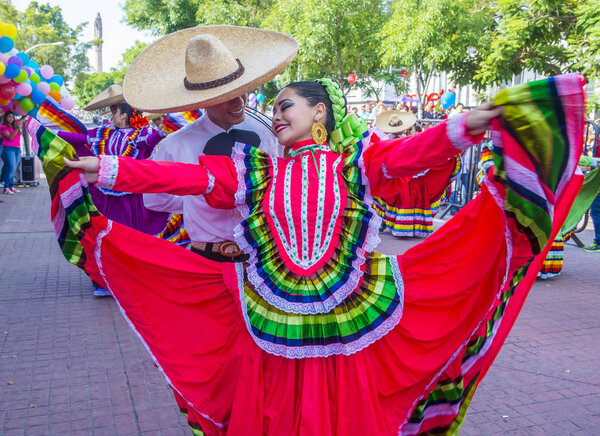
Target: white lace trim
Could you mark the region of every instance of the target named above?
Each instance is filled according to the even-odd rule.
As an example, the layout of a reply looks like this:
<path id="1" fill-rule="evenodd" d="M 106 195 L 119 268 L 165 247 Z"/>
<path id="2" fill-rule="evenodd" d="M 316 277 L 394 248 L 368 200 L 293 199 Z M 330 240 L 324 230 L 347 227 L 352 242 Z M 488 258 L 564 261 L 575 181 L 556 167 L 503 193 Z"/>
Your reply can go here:
<path id="1" fill-rule="evenodd" d="M 292 347 L 285 345 L 276 344 L 259 338 L 254 334 L 247 312 L 247 305 L 244 292 L 244 266 L 240 263 L 235 264 L 238 281 L 239 295 L 242 312 L 246 326 L 251 336 L 257 345 L 267 353 L 290 359 L 315 358 L 319 358 L 328 357 L 334 355 L 344 355 L 348 356 L 356 353 L 369 346 L 384 336 L 396 327 L 402 317 L 404 305 L 404 284 L 397 258 L 395 257 L 388 257 L 391 267 L 400 302 L 390 317 L 373 330 L 365 334 L 358 339 L 348 344 L 340 344 L 340 343 L 318 346 L 306 346 Z"/>
<path id="2" fill-rule="evenodd" d="M 466 133 L 466 118 L 469 113 L 467 113 L 451 118 L 448 122 L 446 126 L 447 134 L 450 140 L 457 149 L 465 150 L 475 144 Z"/>
<path id="3" fill-rule="evenodd" d="M 138 337 L 150 355 L 153 361 L 171 388 L 175 391 L 185 400 L 187 404 L 200 415 L 211 422 L 219 428 L 225 428 L 229 423 L 229 421 L 222 423 L 216 421 L 206 414 L 199 411 L 192 403 L 187 400 L 182 392 L 172 383 L 170 379 L 144 339 L 128 316 L 126 312 L 115 295 L 103 270 L 101 250 L 102 240 L 112 229 L 112 220 L 107 220 L 108 224 L 106 228 L 99 233 L 96 239 L 96 243 L 94 251 L 94 256 L 99 269 L 99 271 L 105 282 L 107 289 L 113 297 L 120 311 L 132 330 Z"/>
<path id="4" fill-rule="evenodd" d="M 204 195 L 210 194 L 214 188 L 215 184 L 215 178 L 213 174 L 205 167 L 203 168 L 206 170 L 208 178 L 208 185 Z"/>
<path id="5" fill-rule="evenodd" d="M 119 165 L 118 156 L 110 155 L 98 155 L 99 161 L 98 180 L 96 183 L 99 187 L 107 189 L 112 189 L 114 186 L 117 178 Z"/>

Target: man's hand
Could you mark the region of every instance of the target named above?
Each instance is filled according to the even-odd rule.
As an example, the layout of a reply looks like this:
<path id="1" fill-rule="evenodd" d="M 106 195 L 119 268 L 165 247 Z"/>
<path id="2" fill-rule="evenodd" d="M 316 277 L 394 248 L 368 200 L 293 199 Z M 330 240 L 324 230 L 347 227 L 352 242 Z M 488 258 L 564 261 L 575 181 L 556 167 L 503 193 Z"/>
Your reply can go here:
<path id="1" fill-rule="evenodd" d="M 82 169 L 84 173 L 86 180 L 90 183 L 94 183 L 98 181 L 99 163 L 99 158 L 91 156 L 85 156 L 87 157 L 82 157 L 77 161 L 72 161 L 65 158 L 64 159 L 66 166 L 73 168 Z"/>
<path id="2" fill-rule="evenodd" d="M 503 108 L 500 106 L 496 107 L 489 102 L 470 111 L 467 116 L 466 121 L 466 125 L 467 133 L 474 136 L 485 132 L 489 127 L 489 123 L 491 119 L 498 117 L 502 114 Z"/>

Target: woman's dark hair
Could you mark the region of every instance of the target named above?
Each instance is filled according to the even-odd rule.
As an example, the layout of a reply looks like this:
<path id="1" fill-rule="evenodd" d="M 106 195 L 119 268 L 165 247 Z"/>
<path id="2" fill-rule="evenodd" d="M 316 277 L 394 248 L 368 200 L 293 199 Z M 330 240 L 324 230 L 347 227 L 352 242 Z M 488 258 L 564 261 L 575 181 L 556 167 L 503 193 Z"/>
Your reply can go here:
<path id="1" fill-rule="evenodd" d="M 287 85 L 286 88 L 290 88 L 294 90 L 298 96 L 305 98 L 308 102 L 310 106 L 314 107 L 319 103 L 325 104 L 326 110 L 326 117 L 324 125 L 327 131 L 328 135 L 335 129 L 335 121 L 333 113 L 332 104 L 331 100 L 325 87 L 319 83 L 308 81 L 303 81 L 299 82 L 294 82 Z"/>
<path id="2" fill-rule="evenodd" d="M 134 117 L 134 110 L 128 103 L 124 102 L 118 105 L 118 109 L 119 109 L 121 114 L 127 114 L 129 120 Z"/>
<path id="3" fill-rule="evenodd" d="M 2 117 L 2 125 L 9 125 L 14 129 L 17 129 L 16 124 L 16 117 L 14 112 L 9 110 L 9 111 L 4 112 L 3 116 Z M 13 122 L 10 124 L 7 121 L 7 116 L 10 114 L 14 115 L 13 116 Z"/>

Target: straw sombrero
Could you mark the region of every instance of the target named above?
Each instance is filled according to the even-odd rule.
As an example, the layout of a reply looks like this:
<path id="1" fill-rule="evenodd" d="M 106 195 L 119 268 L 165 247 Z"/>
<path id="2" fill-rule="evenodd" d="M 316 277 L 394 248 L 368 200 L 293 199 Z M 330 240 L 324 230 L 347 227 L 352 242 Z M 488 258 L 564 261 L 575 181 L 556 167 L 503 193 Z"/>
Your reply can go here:
<path id="1" fill-rule="evenodd" d="M 186 29 L 168 35 L 153 43 L 137 56 L 128 69 L 123 86 L 125 99 L 132 106 L 148 112 L 178 112 L 208 107 L 228 100 L 256 88 L 274 77 L 291 63 L 297 53 L 298 43 L 293 37 L 281 33 L 253 28 L 222 25 L 214 25 Z"/>
<path id="2" fill-rule="evenodd" d="M 110 86 L 102 91 L 88 103 L 89 104 L 83 109 L 87 111 L 92 111 L 98 109 L 125 102 L 123 95 L 123 90 L 122 83 L 114 84 Z"/>
<path id="3" fill-rule="evenodd" d="M 389 110 L 381 113 L 377 116 L 375 124 L 379 128 L 385 133 L 396 134 L 409 129 L 416 124 L 417 118 L 414 114 L 402 111 L 394 110 Z"/>

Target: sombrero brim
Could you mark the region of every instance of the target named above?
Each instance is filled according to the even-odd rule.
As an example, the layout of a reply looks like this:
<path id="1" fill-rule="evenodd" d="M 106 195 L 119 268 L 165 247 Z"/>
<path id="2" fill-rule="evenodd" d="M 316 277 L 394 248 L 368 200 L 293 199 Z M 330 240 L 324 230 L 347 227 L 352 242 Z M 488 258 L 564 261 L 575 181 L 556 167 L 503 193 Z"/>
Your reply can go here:
<path id="1" fill-rule="evenodd" d="M 298 42 L 291 36 L 276 32 L 253 28 L 221 25 L 214 25 L 185 29 L 168 35 L 156 41 L 139 54 L 128 69 L 123 86 L 125 100 L 132 106 L 148 112 L 178 112 L 208 107 L 221 103 L 258 87 L 274 77 L 291 63 L 295 57 L 298 49 Z M 239 58 L 245 70 L 241 76 L 231 82 L 214 88 L 202 90 L 189 90 L 184 86 L 186 49 L 189 41 L 193 36 L 209 33 L 219 38 L 232 53 L 235 58 Z"/>
<path id="2" fill-rule="evenodd" d="M 125 102 L 121 87 L 121 93 L 116 95 L 113 93 L 109 92 L 109 88 L 116 85 L 111 85 L 111 87 L 107 88 L 99 93 L 97 96 L 92 99 L 84 109 L 86 111 L 91 111 L 99 109 L 113 105 Z"/>
<path id="3" fill-rule="evenodd" d="M 390 110 L 382 112 L 378 115 L 375 122 L 378 128 L 382 130 L 385 133 L 395 134 L 409 129 L 413 127 L 417 122 L 417 118 L 414 114 L 401 111 Z M 393 126 L 389 125 L 391 118 L 395 115 L 401 118 L 402 123 L 397 126 Z"/>

